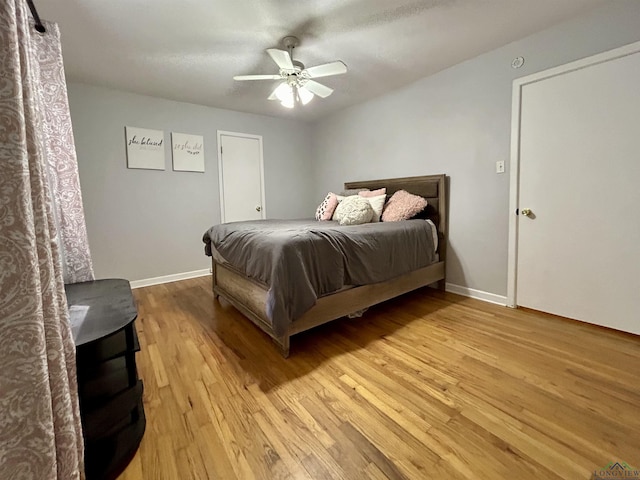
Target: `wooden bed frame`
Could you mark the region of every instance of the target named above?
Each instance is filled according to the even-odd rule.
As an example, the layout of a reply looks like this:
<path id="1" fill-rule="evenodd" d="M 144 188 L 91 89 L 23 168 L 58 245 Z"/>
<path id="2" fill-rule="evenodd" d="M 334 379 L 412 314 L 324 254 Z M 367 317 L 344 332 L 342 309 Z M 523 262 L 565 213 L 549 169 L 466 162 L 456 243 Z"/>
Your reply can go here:
<path id="1" fill-rule="evenodd" d="M 283 336 L 276 336 L 266 314 L 267 288 L 262 284 L 247 277 L 227 264 L 218 263 L 212 256 L 213 288 L 214 298 L 222 297 L 273 338 L 285 358 L 289 356 L 290 336 L 361 310 L 424 286 L 438 282 L 438 289 L 444 289 L 446 256 L 447 231 L 446 196 L 446 175 L 436 175 L 344 183 L 345 189 L 369 188 L 371 190 L 386 187 L 388 196 L 401 189 L 424 197 L 429 201 L 428 216 L 438 228 L 439 241 L 438 246 L 439 261 L 426 267 L 408 273 L 385 282 L 343 289 L 318 299 L 315 305 L 300 318 L 289 325 L 288 332 Z"/>

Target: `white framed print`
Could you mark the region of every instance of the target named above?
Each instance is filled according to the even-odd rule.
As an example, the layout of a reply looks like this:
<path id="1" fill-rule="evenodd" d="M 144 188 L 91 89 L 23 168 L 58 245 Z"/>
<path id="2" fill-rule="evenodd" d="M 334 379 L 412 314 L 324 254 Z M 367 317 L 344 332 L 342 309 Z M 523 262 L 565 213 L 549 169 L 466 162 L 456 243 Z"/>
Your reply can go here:
<path id="1" fill-rule="evenodd" d="M 127 167 L 134 169 L 142 169 L 165 170 L 165 156 L 164 133 L 162 130 L 156 130 L 125 126 L 125 132 L 127 159 Z"/>
<path id="2" fill-rule="evenodd" d="M 201 172 L 205 171 L 204 151 L 203 136 L 171 132 L 172 146 L 173 170 L 178 171 Z"/>

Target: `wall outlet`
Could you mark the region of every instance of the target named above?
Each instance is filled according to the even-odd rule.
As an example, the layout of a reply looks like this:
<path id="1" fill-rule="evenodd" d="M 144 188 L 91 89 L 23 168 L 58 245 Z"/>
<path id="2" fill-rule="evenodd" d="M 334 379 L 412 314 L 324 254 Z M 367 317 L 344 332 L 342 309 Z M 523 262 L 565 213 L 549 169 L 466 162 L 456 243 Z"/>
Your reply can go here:
<path id="1" fill-rule="evenodd" d="M 496 173 L 500 174 L 505 172 L 505 162 L 503 161 L 496 161 Z"/>

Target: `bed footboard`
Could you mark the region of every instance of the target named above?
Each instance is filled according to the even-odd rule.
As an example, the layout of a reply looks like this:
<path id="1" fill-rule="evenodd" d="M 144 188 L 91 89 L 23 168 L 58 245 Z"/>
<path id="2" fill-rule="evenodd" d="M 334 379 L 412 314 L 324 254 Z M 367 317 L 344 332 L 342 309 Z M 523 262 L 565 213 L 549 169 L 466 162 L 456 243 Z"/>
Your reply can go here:
<path id="1" fill-rule="evenodd" d="M 216 263 L 214 259 L 212 264 L 213 276 L 213 291 L 215 297 L 220 296 L 230 303 L 272 338 L 281 353 L 285 358 L 289 356 L 291 336 L 347 315 L 355 311 L 361 310 L 427 285 L 443 281 L 445 274 L 445 262 L 438 262 L 418 270 L 413 271 L 389 281 L 346 289 L 320 298 L 312 308 L 289 326 L 289 331 L 283 336 L 275 335 L 271 322 L 267 316 L 266 311 L 267 288 L 225 265 Z"/>

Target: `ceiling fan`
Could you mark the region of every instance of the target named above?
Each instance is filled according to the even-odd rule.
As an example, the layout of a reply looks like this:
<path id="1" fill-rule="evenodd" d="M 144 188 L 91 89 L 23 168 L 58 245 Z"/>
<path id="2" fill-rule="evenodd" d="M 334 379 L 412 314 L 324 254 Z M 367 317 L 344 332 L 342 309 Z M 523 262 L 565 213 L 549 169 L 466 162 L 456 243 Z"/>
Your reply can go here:
<path id="1" fill-rule="evenodd" d="M 242 81 L 251 80 L 282 80 L 268 98 L 270 100 L 279 100 L 284 107 L 293 108 L 297 102 L 305 106 L 316 95 L 322 98 L 327 98 L 334 90 L 312 79 L 315 78 L 347 73 L 347 67 L 341 60 L 307 68 L 300 62 L 293 59 L 292 53 L 294 48 L 299 45 L 299 39 L 293 36 L 288 36 L 283 39 L 283 44 L 288 50 L 283 50 L 272 48 L 266 50 L 280 69 L 278 74 L 250 75 L 233 76 L 234 80 Z"/>

